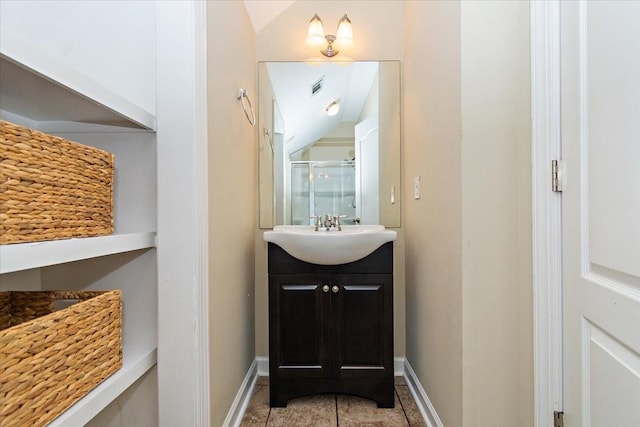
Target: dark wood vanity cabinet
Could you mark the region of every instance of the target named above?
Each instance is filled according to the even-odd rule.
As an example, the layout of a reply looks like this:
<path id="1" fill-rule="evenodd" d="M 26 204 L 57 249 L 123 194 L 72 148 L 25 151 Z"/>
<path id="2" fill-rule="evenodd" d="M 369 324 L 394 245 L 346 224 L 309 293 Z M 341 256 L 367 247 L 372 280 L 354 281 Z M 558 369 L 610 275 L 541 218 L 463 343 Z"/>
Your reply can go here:
<path id="1" fill-rule="evenodd" d="M 332 266 L 310 264 L 296 259 L 274 244 L 269 242 L 269 309 L 270 405 L 277 407 L 286 406 L 288 400 L 305 395 L 319 393 L 343 393 L 357 395 L 375 400 L 379 407 L 394 407 L 393 349 L 393 245 L 390 241 L 363 259 L 352 263 Z"/>

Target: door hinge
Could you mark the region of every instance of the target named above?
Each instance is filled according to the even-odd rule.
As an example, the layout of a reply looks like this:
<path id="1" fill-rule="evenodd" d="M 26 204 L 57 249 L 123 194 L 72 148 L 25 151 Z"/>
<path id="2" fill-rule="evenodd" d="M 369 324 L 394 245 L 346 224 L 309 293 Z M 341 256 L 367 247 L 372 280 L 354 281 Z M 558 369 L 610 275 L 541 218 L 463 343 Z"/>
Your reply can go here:
<path id="1" fill-rule="evenodd" d="M 552 160 L 552 191 L 555 192 L 562 192 L 561 179 L 560 162 L 557 160 Z"/>
<path id="2" fill-rule="evenodd" d="M 554 412 L 553 416 L 554 420 L 553 427 L 564 427 L 563 416 L 563 412 L 555 411 Z"/>

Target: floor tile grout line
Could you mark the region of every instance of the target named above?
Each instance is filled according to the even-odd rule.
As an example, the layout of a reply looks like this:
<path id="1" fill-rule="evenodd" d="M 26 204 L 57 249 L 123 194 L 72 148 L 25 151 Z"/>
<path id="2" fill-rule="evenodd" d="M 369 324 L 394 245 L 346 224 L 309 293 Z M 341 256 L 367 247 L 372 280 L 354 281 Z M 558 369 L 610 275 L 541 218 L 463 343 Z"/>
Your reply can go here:
<path id="1" fill-rule="evenodd" d="M 338 402 L 338 395 L 336 394 L 334 394 L 335 403 L 336 417 L 336 426 L 339 427 L 339 419 Z"/>
<path id="2" fill-rule="evenodd" d="M 265 427 L 268 427 L 268 423 L 269 423 L 270 416 L 272 409 L 270 402 L 270 400 L 268 405 L 269 409 L 266 420 L 265 421 Z"/>
<path id="3" fill-rule="evenodd" d="M 404 407 L 404 405 L 400 396 L 397 389 L 397 386 L 394 386 L 394 392 L 398 399 L 398 401 L 400 405 L 404 416 L 406 420 L 409 427 L 411 427 L 411 422 L 408 417 L 407 413 Z"/>

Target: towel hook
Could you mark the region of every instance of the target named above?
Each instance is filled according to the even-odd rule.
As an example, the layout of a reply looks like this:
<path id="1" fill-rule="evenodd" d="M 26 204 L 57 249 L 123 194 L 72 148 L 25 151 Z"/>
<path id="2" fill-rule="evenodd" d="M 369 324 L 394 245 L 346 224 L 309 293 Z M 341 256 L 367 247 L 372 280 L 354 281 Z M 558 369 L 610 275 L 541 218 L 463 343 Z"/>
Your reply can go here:
<path id="1" fill-rule="evenodd" d="M 253 126 L 255 126 L 256 120 L 252 105 L 250 100 L 248 97 L 246 89 L 240 88 L 237 93 L 237 99 L 241 101 L 243 111 L 249 122 Z M 246 97 L 251 113 L 250 117 L 249 113 L 246 108 L 244 101 Z"/>

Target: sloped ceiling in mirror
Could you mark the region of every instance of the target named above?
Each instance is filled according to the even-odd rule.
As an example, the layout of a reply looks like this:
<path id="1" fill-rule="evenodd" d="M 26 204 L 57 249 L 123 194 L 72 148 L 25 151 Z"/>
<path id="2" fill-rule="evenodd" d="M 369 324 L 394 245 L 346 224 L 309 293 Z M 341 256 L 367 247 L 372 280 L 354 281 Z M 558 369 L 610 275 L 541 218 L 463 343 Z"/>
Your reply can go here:
<path id="1" fill-rule="evenodd" d="M 332 130 L 342 122 L 357 122 L 378 70 L 378 62 L 325 63 L 283 62 L 267 63 L 267 68 L 281 115 L 286 126 L 287 148 L 292 154 L 309 146 Z M 329 104 L 339 99 L 340 109 L 337 115 L 331 117 L 327 115 L 325 110 Z M 314 91 L 314 86 L 320 81 L 321 89 Z"/>

